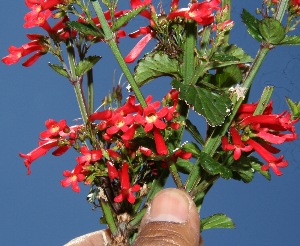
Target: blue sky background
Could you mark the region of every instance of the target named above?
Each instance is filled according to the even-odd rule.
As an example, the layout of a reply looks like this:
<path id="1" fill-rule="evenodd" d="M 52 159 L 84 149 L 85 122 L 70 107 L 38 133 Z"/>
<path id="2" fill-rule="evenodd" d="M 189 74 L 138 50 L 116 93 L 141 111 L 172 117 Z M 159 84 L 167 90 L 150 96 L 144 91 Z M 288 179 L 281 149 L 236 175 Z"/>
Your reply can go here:
<path id="1" fill-rule="evenodd" d="M 54 60 L 49 56 L 45 56 L 30 68 L 24 68 L 19 64 L 11 66 L 0 64 L 0 79 L 1 83 L 0 96 L 1 161 L 0 168 L 0 245 L 42 245 L 47 246 L 62 245 L 74 237 L 103 228 L 99 223 L 100 210 L 92 210 L 92 206 L 86 201 L 87 187 L 83 187 L 79 194 L 75 193 L 69 188 L 62 188 L 60 184 L 63 170 L 73 168 L 75 164 L 75 153 L 69 152 L 61 157 L 44 156 L 32 164 L 32 174 L 27 177 L 23 161 L 18 155 L 19 152 L 27 153 L 36 147 L 39 133 L 44 130 L 44 121 L 50 118 L 57 120 L 66 119 L 70 125 L 77 123 L 73 120 L 80 117 L 72 87 L 68 81 L 50 70 L 46 62 Z M 247 184 L 240 182 L 219 180 L 207 196 L 200 216 L 205 217 L 215 213 L 224 212 L 236 222 L 236 229 L 211 230 L 203 232 L 205 246 L 224 245 L 257 245 L 264 246 L 295 245 L 299 244 L 300 226 L 300 156 L 300 145 L 297 141 L 280 147 L 287 160 L 289 160 L 289 166 L 283 170 L 284 175 L 280 177 L 272 176 L 271 182 L 256 174 L 253 183 Z M 300 90 L 300 47 L 278 47 L 270 52 L 261 70 L 257 76 L 251 96 L 252 101 L 257 101 L 264 86 L 275 85 L 275 91 L 273 95 L 275 112 L 279 113 L 287 108 L 284 97 L 288 96 L 295 101 L 299 100 Z M 23 17 L 28 11 L 23 1 L 3 1 L 0 10 L 0 34 L 1 40 L 0 57 L 6 56 L 9 45 L 20 46 L 27 41 L 25 33 L 43 33 L 38 29 L 23 29 Z M 236 23 L 231 39 L 231 43 L 236 43 L 252 56 L 256 54 L 260 44 L 250 38 L 239 16 L 243 7 L 253 13 L 256 7 L 261 7 L 261 0 L 233 0 L 233 19 Z M 108 52 L 104 45 L 100 45 L 95 49 L 103 58 L 96 67 L 96 105 L 100 105 L 102 99 L 112 85 L 114 69 L 117 81 L 121 73 L 113 59 L 107 56 Z M 169 82 L 163 81 L 147 87 L 148 93 L 154 93 L 158 99 L 168 91 Z M 125 55 L 135 42 L 121 43 L 121 48 Z M 141 20 L 141 26 L 147 24 L 147 21 Z M 163 1 L 166 7 L 170 1 Z"/>

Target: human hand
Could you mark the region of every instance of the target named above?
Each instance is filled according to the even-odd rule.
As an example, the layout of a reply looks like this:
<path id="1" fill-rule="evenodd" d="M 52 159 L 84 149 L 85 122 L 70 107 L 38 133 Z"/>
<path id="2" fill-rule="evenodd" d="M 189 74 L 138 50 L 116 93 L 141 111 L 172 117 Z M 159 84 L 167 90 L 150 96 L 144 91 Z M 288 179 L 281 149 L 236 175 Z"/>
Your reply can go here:
<path id="1" fill-rule="evenodd" d="M 169 188 L 161 191 L 155 196 L 148 209 L 142 221 L 138 236 L 132 245 L 137 246 L 166 245 L 189 246 L 203 246 L 203 242 L 199 233 L 200 225 L 200 221 L 197 209 L 191 197 L 184 191 L 172 188 Z M 110 241 L 110 235 L 108 230 L 100 230 L 74 239 L 64 246 L 102 246 L 109 245 Z"/>

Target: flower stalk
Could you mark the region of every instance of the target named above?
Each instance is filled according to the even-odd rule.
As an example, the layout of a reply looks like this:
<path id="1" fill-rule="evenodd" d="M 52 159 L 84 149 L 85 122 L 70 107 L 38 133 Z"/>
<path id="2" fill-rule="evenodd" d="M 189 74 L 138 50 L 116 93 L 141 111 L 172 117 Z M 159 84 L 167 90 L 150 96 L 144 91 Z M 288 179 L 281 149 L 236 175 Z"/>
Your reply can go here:
<path id="1" fill-rule="evenodd" d="M 115 40 L 115 39 L 114 35 L 109 26 L 105 17 L 101 6 L 98 0 L 91 0 L 92 4 L 93 7 L 98 17 L 104 32 L 106 42 L 107 42 L 111 49 L 120 66 L 130 85 L 138 100 L 143 108 L 147 106 L 147 104 L 130 70 L 123 57 Z"/>

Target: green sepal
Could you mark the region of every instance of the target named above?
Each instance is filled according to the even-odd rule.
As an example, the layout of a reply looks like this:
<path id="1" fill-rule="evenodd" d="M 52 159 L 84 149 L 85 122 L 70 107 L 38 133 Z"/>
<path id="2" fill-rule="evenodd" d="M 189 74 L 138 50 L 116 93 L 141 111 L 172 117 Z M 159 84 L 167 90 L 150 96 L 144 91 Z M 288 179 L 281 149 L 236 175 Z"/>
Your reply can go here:
<path id="1" fill-rule="evenodd" d="M 264 18 L 259 22 L 259 26 L 258 26 L 260 33 L 265 41 L 269 43 L 270 44 L 275 44 L 273 45 L 279 44 L 285 37 L 285 33 L 286 35 L 285 29 L 282 24 L 278 20 L 271 18 Z"/>
<path id="2" fill-rule="evenodd" d="M 250 157 L 249 158 L 251 167 L 258 173 L 260 174 L 268 180 L 270 181 L 271 180 L 271 176 L 269 170 L 263 171 L 261 168 L 261 166 L 264 164 L 261 162 L 256 158 L 252 156 Z"/>
<path id="3" fill-rule="evenodd" d="M 293 102 L 290 98 L 286 97 L 286 101 L 290 109 L 292 116 L 293 120 L 294 119 L 300 118 L 300 101 L 295 103 L 296 102 Z"/>
<path id="4" fill-rule="evenodd" d="M 89 56 L 80 61 L 77 65 L 75 69 L 75 72 L 76 76 L 80 76 L 79 77 L 83 75 L 91 69 L 101 58 L 101 56 Z"/>
<path id="5" fill-rule="evenodd" d="M 235 225 L 231 218 L 230 219 L 227 215 L 220 213 L 219 214 L 215 214 L 211 216 L 201 219 L 200 226 L 200 230 L 201 232 L 204 230 L 211 229 L 230 228 L 235 228 Z"/>
<path id="6" fill-rule="evenodd" d="M 63 76 L 69 78 L 69 75 L 66 69 L 59 65 L 55 64 L 48 63 L 48 64 L 54 71 Z"/>
<path id="7" fill-rule="evenodd" d="M 67 22 L 66 24 L 69 28 L 73 29 L 82 34 L 86 36 L 89 35 L 96 36 L 94 37 L 99 37 L 103 38 L 104 36 L 104 35 L 101 29 L 97 28 L 94 26 L 90 24 L 78 22 L 76 21 L 69 21 L 71 22 Z"/>
<path id="8" fill-rule="evenodd" d="M 300 36 L 285 36 L 283 40 L 281 40 L 281 42 L 277 45 L 300 45 Z"/>
<path id="9" fill-rule="evenodd" d="M 179 62 L 175 59 L 171 58 L 166 54 L 165 54 L 158 52 L 153 52 L 155 53 L 150 53 L 140 60 L 139 61 L 135 69 L 134 77 L 137 84 L 140 87 L 150 81 L 158 77 L 165 76 L 170 76 L 176 79 L 181 80 L 181 75 L 179 71 Z"/>
<path id="10" fill-rule="evenodd" d="M 227 179 L 233 178 L 232 177 L 232 171 L 215 160 L 205 152 L 201 152 L 199 156 L 199 160 L 201 165 L 203 169 L 211 175 L 217 175 L 219 174 L 222 178 Z"/>
<path id="11" fill-rule="evenodd" d="M 259 23 L 260 21 L 252 15 L 245 9 L 243 9 L 241 16 L 243 23 L 247 26 L 247 30 L 250 35 L 255 39 L 260 42 L 264 39 L 260 33 L 259 28 Z"/>
<path id="12" fill-rule="evenodd" d="M 188 103 L 194 110 L 196 112 L 204 117 L 207 121 L 209 125 L 214 126 L 221 125 L 224 121 L 226 116 L 230 114 L 231 104 L 231 100 L 227 96 L 221 95 L 203 88 L 195 85 L 183 84 L 177 81 L 173 81 L 173 86 L 178 89 L 179 89 L 180 93 L 180 98 Z"/>
<path id="13" fill-rule="evenodd" d="M 118 31 L 121 27 L 125 25 L 131 20 L 148 7 L 150 5 L 144 5 L 146 6 L 139 7 L 130 11 L 125 14 L 121 16 L 114 22 L 112 27 L 112 31 Z"/>

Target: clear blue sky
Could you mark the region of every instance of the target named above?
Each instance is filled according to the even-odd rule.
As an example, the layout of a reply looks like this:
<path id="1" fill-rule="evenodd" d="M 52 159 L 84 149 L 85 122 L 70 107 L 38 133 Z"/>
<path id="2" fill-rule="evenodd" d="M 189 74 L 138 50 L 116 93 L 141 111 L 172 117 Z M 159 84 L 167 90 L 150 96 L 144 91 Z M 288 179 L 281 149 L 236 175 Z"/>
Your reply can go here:
<path id="1" fill-rule="evenodd" d="M 69 188 L 61 188 L 62 170 L 73 168 L 76 156 L 70 152 L 62 157 L 45 156 L 32 164 L 32 175 L 27 176 L 23 161 L 18 155 L 19 152 L 27 153 L 37 146 L 38 135 L 44 128 L 44 121 L 50 118 L 65 119 L 72 125 L 73 120 L 80 117 L 72 87 L 67 80 L 50 71 L 47 62 L 54 59 L 46 55 L 30 68 L 24 68 L 20 64 L 8 67 L 1 63 L 0 68 L 1 87 L 0 92 L 1 161 L 0 168 L 1 176 L 0 185 L 0 245 L 42 245 L 47 246 L 60 245 L 77 236 L 103 228 L 99 223 L 100 210 L 93 211 L 91 205 L 86 201 L 87 187 L 83 187 L 79 194 L 75 193 Z M 235 181 L 219 181 L 210 192 L 203 205 L 201 216 L 205 217 L 215 213 L 224 212 L 236 222 L 236 229 L 210 230 L 203 233 L 206 246 L 222 245 L 265 246 L 298 245 L 300 232 L 300 156 L 300 145 L 298 141 L 285 145 L 282 152 L 289 161 L 289 167 L 283 169 L 284 175 L 280 177 L 272 176 L 271 183 L 257 175 L 252 183 L 246 184 Z M 286 108 L 284 95 L 299 101 L 300 89 L 300 47 L 279 47 L 271 52 L 257 77 L 251 97 L 252 102 L 257 100 L 264 86 L 273 84 L 276 88 L 273 96 L 274 104 L 277 114 Z M 28 41 L 24 35 L 41 31 L 37 29 L 23 29 L 23 16 L 28 10 L 22 1 L 3 1 L 0 9 L 1 57 L 7 55 L 7 49 L 11 44 L 19 46 Z M 247 35 L 245 27 L 240 21 L 241 8 L 246 8 L 253 13 L 255 8 L 261 6 L 261 0 L 248 0 L 241 1 L 233 0 L 233 18 L 236 24 L 231 41 L 241 46 L 254 57 L 259 45 Z M 106 57 L 107 52 L 102 47 L 97 49 L 104 58 L 97 66 L 96 79 L 98 83 L 96 94 L 99 103 L 110 87 L 115 67 L 117 79 L 121 73 L 110 58 Z M 163 93 L 167 91 L 168 82 L 146 88 L 156 94 L 158 85 Z M 127 52 L 133 43 L 121 46 L 122 51 Z"/>

